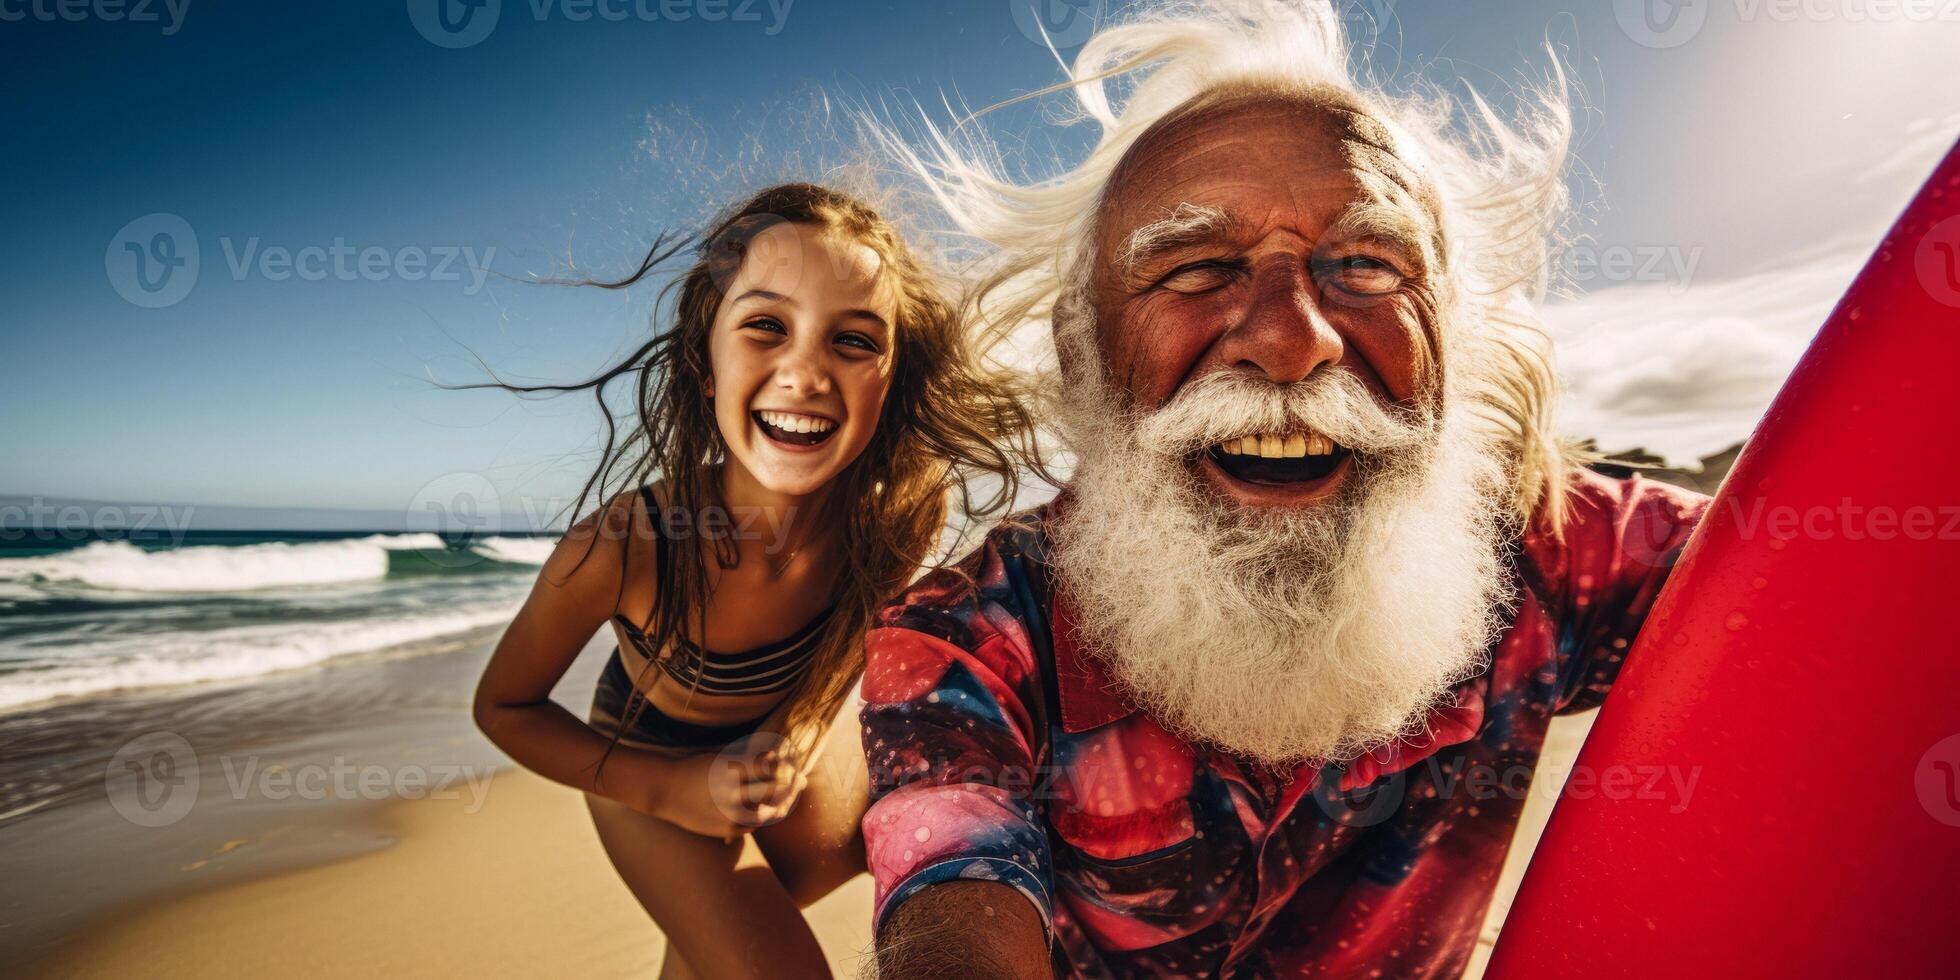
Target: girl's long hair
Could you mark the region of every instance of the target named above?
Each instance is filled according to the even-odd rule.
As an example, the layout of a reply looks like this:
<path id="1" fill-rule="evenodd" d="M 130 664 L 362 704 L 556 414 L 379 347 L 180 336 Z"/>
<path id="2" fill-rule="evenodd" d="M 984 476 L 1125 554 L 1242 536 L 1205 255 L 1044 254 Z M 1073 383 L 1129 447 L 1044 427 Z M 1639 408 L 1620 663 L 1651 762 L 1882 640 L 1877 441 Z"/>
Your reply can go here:
<path id="1" fill-rule="evenodd" d="M 795 182 L 765 189 L 725 213 L 699 238 L 690 267 L 665 289 L 679 291 L 671 322 L 621 362 L 586 382 L 566 385 L 484 385 L 523 393 L 592 390 L 606 422 L 606 448 L 575 504 L 575 514 L 657 480 L 665 480 L 665 507 L 693 517 L 721 504 L 716 467 L 729 458 L 709 395 L 709 334 L 723 296 L 755 235 L 782 222 L 814 227 L 873 249 L 897 289 L 895 364 L 891 385 L 869 445 L 831 482 L 820 519 L 842 523 L 844 563 L 837 571 L 836 606 L 810 662 L 787 696 L 786 739 L 805 750 L 839 709 L 863 668 L 863 640 L 880 605 L 903 588 L 934 551 L 946 522 L 948 494 L 957 489 L 964 516 L 972 523 L 1011 504 L 1022 466 L 1045 476 L 1019 375 L 989 368 L 974 347 L 954 304 L 890 222 L 857 197 L 822 186 Z M 708 597 L 707 565 L 710 549 L 721 568 L 739 560 L 730 536 L 670 536 L 662 548 L 652 623 L 645 633 L 660 657 L 694 658 L 682 675 L 701 677 L 699 637 Z M 615 281 L 584 280 L 580 284 L 620 290 L 646 279 L 698 240 L 659 237 L 633 273 Z M 622 435 L 606 400 L 606 389 L 621 378 L 634 381 L 637 417 Z M 613 744 L 644 707 L 643 676 L 630 699 Z M 982 475 L 998 480 L 998 489 L 977 502 L 967 484 Z M 617 532 L 603 513 L 596 519 L 601 533 Z"/>

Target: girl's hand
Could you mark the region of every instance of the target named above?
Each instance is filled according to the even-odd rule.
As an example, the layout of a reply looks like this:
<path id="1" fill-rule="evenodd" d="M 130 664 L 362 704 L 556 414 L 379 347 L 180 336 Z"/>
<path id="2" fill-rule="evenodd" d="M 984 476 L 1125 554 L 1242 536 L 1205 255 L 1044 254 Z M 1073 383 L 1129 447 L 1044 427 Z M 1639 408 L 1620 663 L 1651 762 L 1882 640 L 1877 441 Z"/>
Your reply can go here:
<path id="1" fill-rule="evenodd" d="M 660 778 L 651 781 L 652 798 L 642 810 L 694 833 L 727 841 L 785 818 L 807 783 L 806 773 L 776 748 L 753 752 L 740 742 L 717 755 L 702 754 L 668 761 Z"/>

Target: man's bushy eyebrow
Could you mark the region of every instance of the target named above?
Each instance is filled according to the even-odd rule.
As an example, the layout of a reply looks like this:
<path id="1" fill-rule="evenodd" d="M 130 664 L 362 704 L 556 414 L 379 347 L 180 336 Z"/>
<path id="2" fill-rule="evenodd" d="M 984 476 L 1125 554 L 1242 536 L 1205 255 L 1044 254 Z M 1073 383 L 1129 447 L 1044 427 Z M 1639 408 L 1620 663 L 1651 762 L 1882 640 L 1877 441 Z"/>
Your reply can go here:
<path id="1" fill-rule="evenodd" d="M 1350 207 L 1326 230 L 1323 241 L 1365 241 L 1377 243 L 1402 251 L 1412 260 L 1420 261 L 1425 268 L 1432 264 L 1432 232 L 1418 216 L 1402 208 L 1377 202 L 1358 202 Z"/>
<path id="2" fill-rule="evenodd" d="M 1226 238 L 1240 224 L 1235 215 L 1220 208 L 1183 203 L 1174 208 L 1167 217 L 1138 227 L 1127 236 L 1117 250 L 1115 257 L 1116 266 L 1126 276 L 1134 274 L 1137 267 L 1167 252 L 1192 245 Z"/>

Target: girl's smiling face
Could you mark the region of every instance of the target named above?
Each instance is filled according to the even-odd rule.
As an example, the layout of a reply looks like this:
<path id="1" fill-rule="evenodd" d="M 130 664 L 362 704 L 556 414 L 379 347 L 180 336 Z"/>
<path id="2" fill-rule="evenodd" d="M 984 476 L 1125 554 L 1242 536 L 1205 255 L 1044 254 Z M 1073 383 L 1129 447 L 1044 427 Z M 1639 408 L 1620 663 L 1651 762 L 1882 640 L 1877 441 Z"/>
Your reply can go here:
<path id="1" fill-rule="evenodd" d="M 897 295 L 875 250 L 821 226 L 783 222 L 765 229 L 748 241 L 741 263 L 727 283 L 709 335 L 710 385 L 716 420 L 732 460 L 768 491 L 801 497 L 819 491 L 860 455 L 872 438 L 893 378 Z"/>

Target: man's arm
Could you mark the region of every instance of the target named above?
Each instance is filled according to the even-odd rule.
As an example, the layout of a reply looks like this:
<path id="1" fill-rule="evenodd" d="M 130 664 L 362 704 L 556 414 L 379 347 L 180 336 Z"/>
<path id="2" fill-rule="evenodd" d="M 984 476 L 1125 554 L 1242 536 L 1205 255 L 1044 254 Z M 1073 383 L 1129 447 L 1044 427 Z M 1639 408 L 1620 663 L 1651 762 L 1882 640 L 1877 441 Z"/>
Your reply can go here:
<path id="1" fill-rule="evenodd" d="M 1047 976 L 1052 871 L 1045 822 L 1036 798 L 1041 686 L 1034 655 L 1025 638 L 1027 622 L 992 543 L 970 560 L 971 578 L 940 572 L 918 583 L 884 612 L 867 637 L 862 720 L 872 802 L 862 821 L 867 863 L 877 887 L 874 928 L 883 975 L 905 977 L 968 976 Z"/>
<path id="2" fill-rule="evenodd" d="M 943 978 L 973 978 L 977 980 L 1047 980 L 1052 974 L 1044 928 L 1033 908 L 1018 892 L 1008 886 L 986 881 L 954 881 L 925 888 L 895 910 L 876 939 L 878 980 L 939 980 Z"/>

